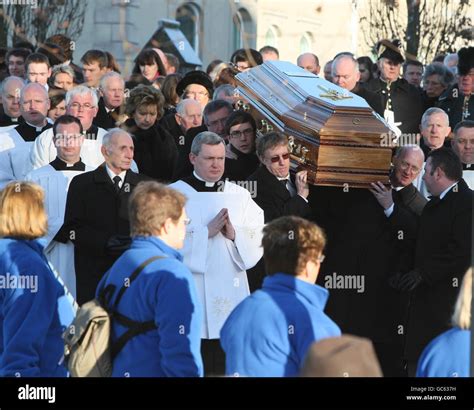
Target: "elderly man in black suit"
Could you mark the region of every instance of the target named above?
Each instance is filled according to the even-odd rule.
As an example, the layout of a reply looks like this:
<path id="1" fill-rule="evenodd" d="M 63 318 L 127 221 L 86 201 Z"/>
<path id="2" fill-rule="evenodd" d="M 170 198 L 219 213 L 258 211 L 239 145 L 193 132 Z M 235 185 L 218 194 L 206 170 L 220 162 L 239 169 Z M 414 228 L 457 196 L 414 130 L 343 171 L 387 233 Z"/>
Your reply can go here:
<path id="1" fill-rule="evenodd" d="M 389 269 L 384 272 L 387 276 L 381 275 L 375 300 L 376 312 L 374 327 L 377 331 L 372 338 L 376 350 L 385 376 L 401 376 L 406 374 L 403 368 L 403 347 L 405 340 L 405 332 L 401 331 L 401 327 L 405 325 L 409 299 L 406 295 L 395 290 L 389 285 L 394 281 L 398 280 L 401 274 L 410 271 L 414 266 L 414 252 L 420 216 L 427 201 L 412 183 L 421 172 L 424 161 L 424 154 L 421 148 L 415 144 L 399 147 L 393 159 L 393 168 L 390 175 L 391 187 L 387 188 L 381 183 L 373 183 L 371 191 L 377 201 L 383 209 L 386 219 L 381 221 L 380 230 L 385 233 L 379 240 L 386 240 L 386 248 L 392 251 L 389 255 L 390 265 Z"/>
<path id="2" fill-rule="evenodd" d="M 133 140 L 128 133 L 120 129 L 112 129 L 104 136 L 101 150 L 106 162 L 93 171 L 84 173 L 73 178 L 70 185 L 67 198 L 64 225 L 55 239 L 64 242 L 70 239 L 74 245 L 77 297 L 78 303 L 82 304 L 94 298 L 96 288 L 103 275 L 128 246 L 130 242 L 129 233 L 128 201 L 131 193 L 138 183 L 149 178 L 135 173 L 130 170 L 133 158 Z"/>
<path id="3" fill-rule="evenodd" d="M 416 246 L 415 261 L 415 268 L 398 279 L 396 286 L 399 290 L 411 292 L 411 301 L 409 313 L 405 354 L 409 376 L 414 376 L 418 359 L 422 351 L 433 338 L 449 329 L 450 319 L 460 286 L 461 280 L 471 261 L 473 193 L 462 178 L 462 165 L 455 153 L 450 148 L 441 148 L 431 152 L 427 159 L 423 178 L 432 197 L 422 212 Z"/>
<path id="4" fill-rule="evenodd" d="M 285 135 L 275 132 L 270 132 L 259 138 L 257 142 L 257 154 L 261 163 L 259 167 L 247 180 L 255 182 L 256 190 L 255 202 L 264 210 L 265 223 L 282 216 L 292 215 L 306 218 L 310 218 L 311 214 L 311 209 L 308 204 L 309 186 L 307 182 L 307 171 L 301 171 L 296 174 L 294 180 L 290 175 L 290 156 L 288 143 L 288 139 Z"/>

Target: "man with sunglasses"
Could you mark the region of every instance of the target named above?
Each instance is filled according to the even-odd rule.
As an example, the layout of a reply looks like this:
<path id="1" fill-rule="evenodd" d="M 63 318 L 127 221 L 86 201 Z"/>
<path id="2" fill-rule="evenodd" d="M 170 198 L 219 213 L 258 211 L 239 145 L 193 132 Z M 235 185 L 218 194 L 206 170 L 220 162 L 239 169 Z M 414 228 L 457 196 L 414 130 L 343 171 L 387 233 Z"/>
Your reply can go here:
<path id="1" fill-rule="evenodd" d="M 263 209 L 266 223 L 281 216 L 286 216 L 291 215 L 303 217 L 308 219 L 311 215 L 311 209 L 308 203 L 309 187 L 307 180 L 307 171 L 301 171 L 295 174 L 295 178 L 290 177 L 290 156 L 288 144 L 288 138 L 283 134 L 275 132 L 270 132 L 258 139 L 257 146 L 257 154 L 261 164 L 259 168 L 249 177 L 249 181 L 255 181 L 257 187 L 255 200 L 258 205 Z"/>

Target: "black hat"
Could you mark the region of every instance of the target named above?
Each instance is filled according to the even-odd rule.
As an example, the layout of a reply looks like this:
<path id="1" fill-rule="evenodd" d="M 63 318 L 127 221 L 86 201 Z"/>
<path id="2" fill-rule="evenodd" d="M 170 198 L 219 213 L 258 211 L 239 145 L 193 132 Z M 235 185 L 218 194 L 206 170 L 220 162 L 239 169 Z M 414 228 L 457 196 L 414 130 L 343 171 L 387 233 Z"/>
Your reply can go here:
<path id="1" fill-rule="evenodd" d="M 257 65 L 263 64 L 263 59 L 261 53 L 254 49 L 250 48 L 245 49 L 243 48 L 235 51 L 232 55 L 230 61 L 234 64 L 241 61 L 248 61 L 251 68 Z"/>
<path id="2" fill-rule="evenodd" d="M 204 72 L 205 71 L 195 70 L 196 71 L 191 71 L 185 74 L 185 75 L 178 83 L 176 89 L 178 96 L 181 96 L 188 85 L 197 84 L 201 85 L 206 88 L 209 94 L 210 98 L 212 98 L 213 92 L 213 83 L 209 75 Z"/>
<path id="3" fill-rule="evenodd" d="M 464 47 L 458 51 L 458 74 L 462 75 L 466 75 L 469 73 L 470 69 L 474 68 L 474 47 Z"/>
<path id="4" fill-rule="evenodd" d="M 404 54 L 402 49 L 400 40 L 394 40 L 392 41 L 385 39 L 378 42 L 376 47 L 377 51 L 378 59 L 382 58 L 386 58 L 398 64 L 404 63 Z"/>

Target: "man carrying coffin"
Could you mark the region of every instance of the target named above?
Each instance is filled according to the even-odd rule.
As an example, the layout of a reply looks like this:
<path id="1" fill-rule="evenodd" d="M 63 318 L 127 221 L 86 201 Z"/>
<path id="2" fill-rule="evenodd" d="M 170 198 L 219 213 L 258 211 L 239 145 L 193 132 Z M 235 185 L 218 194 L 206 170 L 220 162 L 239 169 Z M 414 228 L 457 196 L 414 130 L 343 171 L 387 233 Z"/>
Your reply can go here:
<path id="1" fill-rule="evenodd" d="M 202 132 L 195 137 L 191 147 L 190 160 L 194 168 L 193 174 L 178 181 L 170 186 L 187 195 L 186 211 L 191 221 L 189 226 L 183 250 L 184 262 L 190 269 L 196 282 L 199 297 L 204 307 L 204 319 L 202 337 L 202 352 L 205 374 L 225 374 L 225 358 L 219 342 L 219 334 L 223 324 L 234 307 L 250 294 L 246 271 L 255 265 L 262 256 L 262 251 L 260 247 L 264 217 L 263 212 L 251 198 L 250 193 L 244 188 L 230 182 L 221 180 L 224 172 L 225 152 L 224 140 L 213 132 Z"/>
<path id="2" fill-rule="evenodd" d="M 66 201 L 69 184 L 74 177 L 86 171 L 93 170 L 81 161 L 80 152 L 84 139 L 82 125 L 78 119 L 69 115 L 65 115 L 58 118 L 53 126 L 54 142 L 57 149 L 57 158 L 49 164 L 36 170 L 31 171 L 25 178 L 36 183 L 42 187 L 45 193 L 45 205 L 48 216 L 48 232 L 46 236 L 45 253 L 48 259 L 60 275 L 70 292 L 76 297 L 76 284 L 74 266 L 74 248 L 72 242 L 63 243 L 55 241 L 54 238 L 63 224 L 64 220 Z"/>

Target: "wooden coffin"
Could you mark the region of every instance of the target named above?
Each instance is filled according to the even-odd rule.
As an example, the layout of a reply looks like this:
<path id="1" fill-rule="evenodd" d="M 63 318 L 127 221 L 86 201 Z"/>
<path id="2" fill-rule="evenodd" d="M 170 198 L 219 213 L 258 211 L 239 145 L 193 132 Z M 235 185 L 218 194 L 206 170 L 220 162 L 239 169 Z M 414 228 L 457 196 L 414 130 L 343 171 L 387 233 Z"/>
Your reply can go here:
<path id="1" fill-rule="evenodd" d="M 236 76 L 238 84 L 236 91 L 238 108 L 251 112 L 257 122 L 258 136 L 273 130 L 282 132 L 288 136 L 291 155 L 291 165 L 292 171 L 304 169 L 308 171 L 308 180 L 312 185 L 343 186 L 366 188 L 371 182 L 380 181 L 387 185 L 392 152 L 390 147 L 385 143 L 390 130 L 384 120 L 372 110 L 364 99 L 288 62 L 278 61 L 271 61 Z"/>

